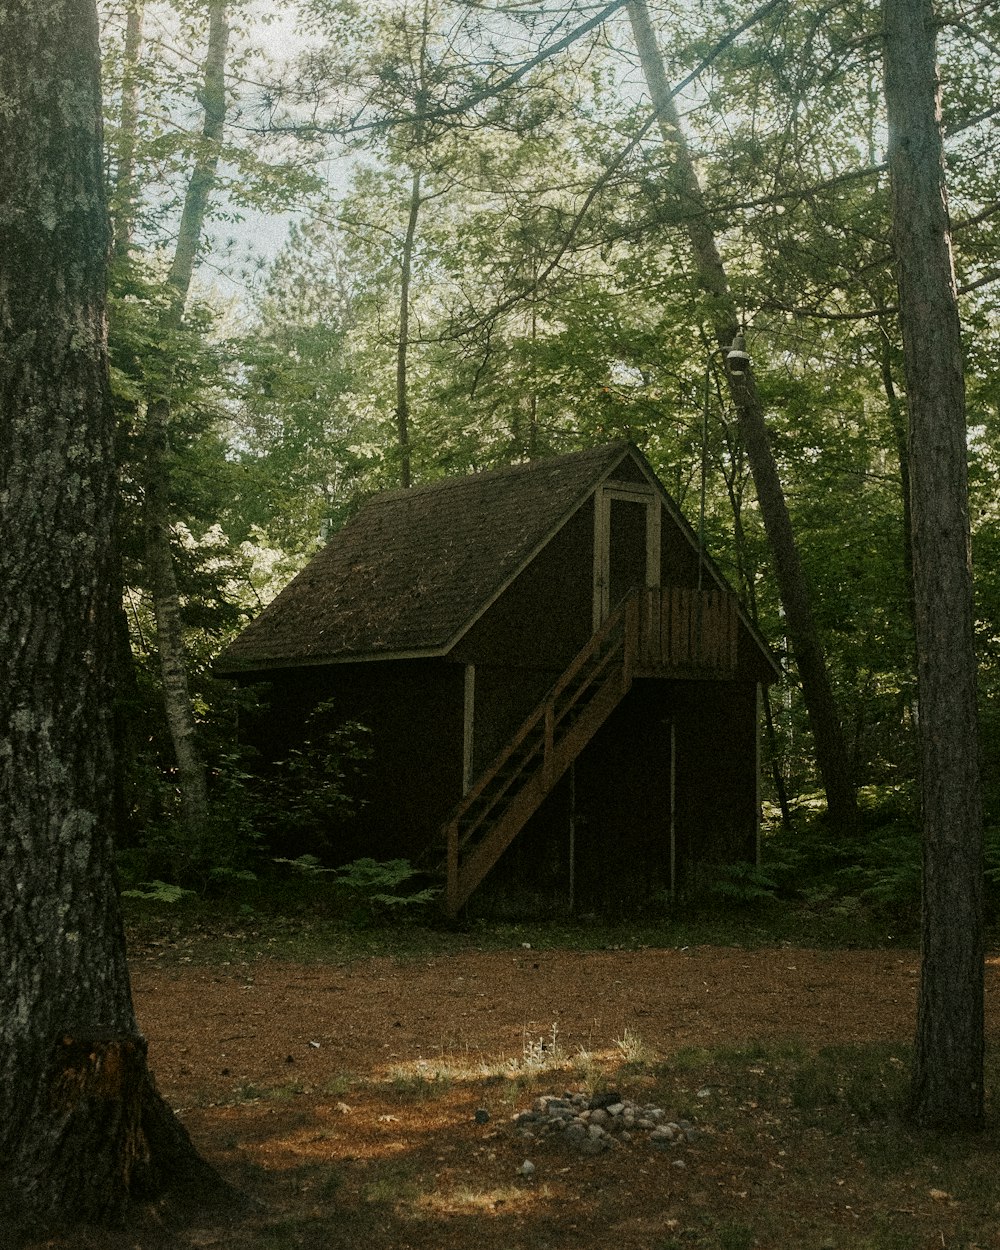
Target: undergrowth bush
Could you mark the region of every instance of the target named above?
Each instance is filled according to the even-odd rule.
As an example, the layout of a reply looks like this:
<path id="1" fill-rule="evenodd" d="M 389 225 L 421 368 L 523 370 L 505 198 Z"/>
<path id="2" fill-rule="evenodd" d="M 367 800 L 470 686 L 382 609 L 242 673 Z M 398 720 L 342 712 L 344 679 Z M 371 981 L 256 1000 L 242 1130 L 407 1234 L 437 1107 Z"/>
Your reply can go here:
<path id="1" fill-rule="evenodd" d="M 295 873 L 320 885 L 328 895 L 332 907 L 340 919 L 361 927 L 388 921 L 411 920 L 421 918 L 440 893 L 440 888 L 421 884 L 422 875 L 406 858 L 381 861 L 363 857 L 337 868 L 324 867 L 317 856 L 305 855 L 292 859 L 277 859 L 276 863 L 285 865 Z"/>
<path id="2" fill-rule="evenodd" d="M 762 868 L 775 885 L 775 897 L 805 902 L 808 906 L 841 914 L 864 914 L 908 927 L 916 925 L 919 915 L 921 871 L 921 834 L 916 799 L 908 787 L 867 787 L 859 793 L 860 831 L 851 837 L 831 828 L 822 809 L 798 813 L 794 829 L 777 828 L 762 839 Z"/>
<path id="3" fill-rule="evenodd" d="M 148 823 L 135 838 L 134 843 L 119 850 L 118 861 L 119 872 L 126 894 L 171 902 L 189 892 L 202 896 L 224 892 L 230 887 L 254 881 L 264 856 L 263 835 L 258 822 L 259 807 L 241 756 L 235 753 L 222 757 L 212 774 L 207 818 L 201 828 L 191 829 L 179 814 L 170 814 Z"/>
<path id="4" fill-rule="evenodd" d="M 280 851 L 308 849 L 312 852 L 329 854 L 357 809 L 353 784 L 370 758 L 366 728 L 356 723 L 338 721 L 331 702 L 320 703 L 307 719 L 303 743 L 264 769 L 253 749 L 244 748 L 220 755 L 210 774 L 208 815 L 201 826 L 193 829 L 183 818 L 177 796 L 165 779 L 159 783 L 165 797 L 156 807 L 156 815 L 146 817 L 118 853 L 119 873 L 127 895 L 169 902 L 189 894 L 217 897 L 269 876 Z"/>
<path id="5" fill-rule="evenodd" d="M 257 822 L 271 853 L 314 854 L 319 856 L 335 851 L 339 834 L 349 823 L 361 804 L 356 796 L 359 781 L 371 756 L 370 731 L 358 722 L 339 720 L 334 700 L 320 702 L 306 718 L 303 740 L 282 758 L 274 762 L 252 780 Z"/>

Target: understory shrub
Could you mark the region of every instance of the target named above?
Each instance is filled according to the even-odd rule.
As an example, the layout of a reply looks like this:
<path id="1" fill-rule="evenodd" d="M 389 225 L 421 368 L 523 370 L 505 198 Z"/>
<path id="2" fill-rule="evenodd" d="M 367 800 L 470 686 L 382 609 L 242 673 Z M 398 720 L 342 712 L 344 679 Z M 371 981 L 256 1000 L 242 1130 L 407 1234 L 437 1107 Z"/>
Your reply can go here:
<path id="1" fill-rule="evenodd" d="M 307 719 L 305 740 L 283 758 L 264 768 L 254 750 L 245 747 L 220 756 L 211 771 L 208 814 L 203 826 L 193 829 L 183 820 L 176 792 L 166 778 L 155 781 L 163 793 L 153 816 L 147 816 L 118 851 L 119 872 L 126 894 L 169 902 L 188 894 L 215 896 L 245 887 L 270 873 L 281 852 L 328 854 L 335 850 L 339 835 L 358 809 L 353 787 L 370 755 L 366 728 L 354 722 L 338 722 L 331 702 L 320 703 Z"/>
<path id="2" fill-rule="evenodd" d="M 777 828 L 762 839 L 762 866 L 775 883 L 777 896 L 805 902 L 813 906 L 841 913 L 864 913 L 903 925 L 915 925 L 919 916 L 921 869 L 921 832 L 916 799 L 910 787 L 866 787 L 859 793 L 860 832 L 850 837 L 830 827 L 821 808 L 809 807 L 797 814 L 795 829 Z"/>
<path id="3" fill-rule="evenodd" d="M 362 805 L 356 794 L 371 756 L 370 730 L 356 721 L 339 721 L 334 700 L 320 702 L 307 717 L 302 742 L 264 769 L 253 780 L 254 800 L 259 828 L 271 853 L 289 856 L 335 854 L 339 835 Z"/>
<path id="4" fill-rule="evenodd" d="M 359 926 L 403 919 L 415 919 L 423 915 L 440 893 L 440 888 L 420 883 L 424 876 L 405 859 L 381 861 L 363 857 L 338 868 L 324 867 L 317 856 L 304 855 L 293 859 L 276 859 L 276 863 L 286 865 L 294 872 L 319 884 L 328 891 L 335 909 L 342 919 Z"/>

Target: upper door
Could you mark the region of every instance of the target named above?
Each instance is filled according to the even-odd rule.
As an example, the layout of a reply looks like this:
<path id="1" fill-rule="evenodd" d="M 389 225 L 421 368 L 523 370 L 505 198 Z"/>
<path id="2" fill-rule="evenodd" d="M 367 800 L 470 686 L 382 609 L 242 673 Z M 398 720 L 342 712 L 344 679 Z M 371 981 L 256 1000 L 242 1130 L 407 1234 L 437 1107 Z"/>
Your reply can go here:
<path id="1" fill-rule="evenodd" d="M 652 488 L 640 483 L 610 483 L 599 488 L 595 496 L 594 570 L 593 626 L 595 630 L 634 588 L 657 588 L 660 583 L 660 502 Z"/>

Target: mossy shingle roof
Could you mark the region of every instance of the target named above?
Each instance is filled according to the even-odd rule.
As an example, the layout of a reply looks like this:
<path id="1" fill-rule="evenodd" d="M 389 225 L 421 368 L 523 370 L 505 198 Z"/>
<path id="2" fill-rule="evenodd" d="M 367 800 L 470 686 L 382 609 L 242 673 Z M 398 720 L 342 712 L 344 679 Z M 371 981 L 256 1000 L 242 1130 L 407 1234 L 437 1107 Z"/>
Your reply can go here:
<path id="1" fill-rule="evenodd" d="M 602 447 L 373 497 L 220 656 L 216 668 L 223 673 L 403 654 L 442 653 L 610 472 L 629 454 L 642 458 L 626 441 Z"/>

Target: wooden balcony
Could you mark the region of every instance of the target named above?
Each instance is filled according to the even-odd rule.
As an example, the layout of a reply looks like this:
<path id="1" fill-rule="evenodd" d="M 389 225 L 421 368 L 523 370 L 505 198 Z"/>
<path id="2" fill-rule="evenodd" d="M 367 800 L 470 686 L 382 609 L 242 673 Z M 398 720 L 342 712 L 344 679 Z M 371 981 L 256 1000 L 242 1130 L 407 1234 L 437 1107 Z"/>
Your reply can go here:
<path id="1" fill-rule="evenodd" d="M 634 665 L 634 676 L 716 679 L 733 678 L 737 669 L 739 617 L 737 600 L 733 594 L 716 588 L 704 590 L 672 586 L 641 592 L 638 597 L 638 635 Z"/>

